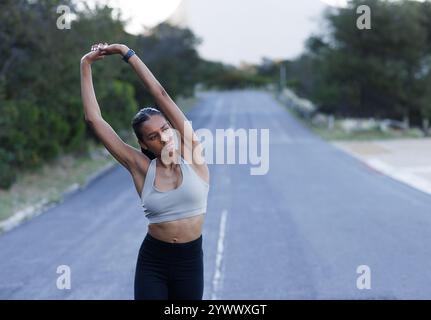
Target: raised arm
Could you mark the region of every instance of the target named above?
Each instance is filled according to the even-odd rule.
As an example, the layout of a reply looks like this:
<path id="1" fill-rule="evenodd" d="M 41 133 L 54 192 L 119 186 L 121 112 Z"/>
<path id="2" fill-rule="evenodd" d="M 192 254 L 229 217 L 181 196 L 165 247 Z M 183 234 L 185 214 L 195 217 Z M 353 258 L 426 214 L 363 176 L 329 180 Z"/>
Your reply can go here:
<path id="1" fill-rule="evenodd" d="M 146 173 L 150 160 L 141 152 L 135 148 L 123 142 L 110 125 L 102 117 L 99 105 L 97 101 L 93 86 L 91 65 L 93 62 L 104 58 L 104 56 L 97 46 L 93 46 L 91 51 L 82 57 L 80 66 L 81 74 L 81 93 L 84 111 L 85 119 L 99 139 L 118 162 L 119 162 L 132 173 L 140 171 Z"/>
<path id="2" fill-rule="evenodd" d="M 205 159 L 200 157 L 202 151 L 202 147 L 196 135 L 193 130 L 192 126 L 182 111 L 171 98 L 143 61 L 135 54 L 128 61 L 147 89 L 154 99 L 160 109 L 168 119 L 174 128 L 179 132 L 184 146 L 190 148 L 193 152 L 194 155 L 199 157 L 199 160 L 194 162 L 197 164 L 205 164 Z M 128 52 L 129 48 L 125 45 L 111 45 L 107 47 L 108 51 L 112 51 L 108 48 L 112 46 L 117 46 L 123 56 Z"/>

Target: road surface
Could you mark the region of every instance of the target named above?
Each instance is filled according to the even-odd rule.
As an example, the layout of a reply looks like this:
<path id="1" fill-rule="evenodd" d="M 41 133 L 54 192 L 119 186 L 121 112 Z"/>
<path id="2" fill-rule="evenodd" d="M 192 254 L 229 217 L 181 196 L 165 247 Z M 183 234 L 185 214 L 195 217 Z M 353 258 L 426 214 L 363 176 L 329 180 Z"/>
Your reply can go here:
<path id="1" fill-rule="evenodd" d="M 431 299 L 431 196 L 421 192 L 372 170 L 360 162 L 312 134 L 267 93 L 260 91 L 238 91 L 202 93 L 200 103 L 187 114 L 195 129 L 208 128 L 214 133 L 217 128 L 269 129 L 269 171 L 264 175 L 250 175 L 251 164 L 210 164 L 211 186 L 203 235 L 205 274 L 204 299 Z M 0 236 L 0 299 L 132 299 L 134 271 L 138 250 L 147 230 L 147 222 L 141 210 L 138 196 L 127 170 L 117 166 L 82 190 L 68 196 L 64 202 L 39 216 Z M 71 290 L 57 290 L 57 267 L 68 265 L 71 271 Z M 357 278 L 366 276 L 371 289 L 357 289 Z M 364 265 L 370 269 L 368 274 L 358 274 L 357 268 Z"/>

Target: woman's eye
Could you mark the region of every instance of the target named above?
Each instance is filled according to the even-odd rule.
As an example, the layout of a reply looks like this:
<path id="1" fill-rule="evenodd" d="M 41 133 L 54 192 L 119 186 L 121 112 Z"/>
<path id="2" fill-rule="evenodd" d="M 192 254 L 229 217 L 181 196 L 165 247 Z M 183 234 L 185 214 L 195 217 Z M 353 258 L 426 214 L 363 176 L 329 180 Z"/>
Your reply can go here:
<path id="1" fill-rule="evenodd" d="M 168 127 L 164 129 L 162 130 L 165 131 L 169 130 L 169 127 Z"/>

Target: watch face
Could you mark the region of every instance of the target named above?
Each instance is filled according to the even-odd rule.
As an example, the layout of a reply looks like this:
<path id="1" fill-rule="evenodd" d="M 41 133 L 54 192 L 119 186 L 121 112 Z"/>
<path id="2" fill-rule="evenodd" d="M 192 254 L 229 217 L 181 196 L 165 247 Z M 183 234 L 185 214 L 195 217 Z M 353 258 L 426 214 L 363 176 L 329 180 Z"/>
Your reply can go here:
<path id="1" fill-rule="evenodd" d="M 129 50 L 125 56 L 124 55 L 124 60 L 127 62 L 130 57 L 136 53 L 131 49 L 129 49 Z"/>

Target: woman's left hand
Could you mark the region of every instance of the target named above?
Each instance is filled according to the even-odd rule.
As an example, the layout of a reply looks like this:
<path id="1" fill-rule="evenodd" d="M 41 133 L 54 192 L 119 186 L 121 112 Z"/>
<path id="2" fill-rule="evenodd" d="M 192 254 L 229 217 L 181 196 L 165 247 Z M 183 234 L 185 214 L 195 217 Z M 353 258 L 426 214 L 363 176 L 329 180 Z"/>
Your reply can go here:
<path id="1" fill-rule="evenodd" d="M 124 56 L 127 52 L 129 49 L 128 47 L 122 44 L 112 44 L 108 45 L 106 42 L 105 44 L 99 45 L 98 49 L 102 55 L 122 54 Z"/>

